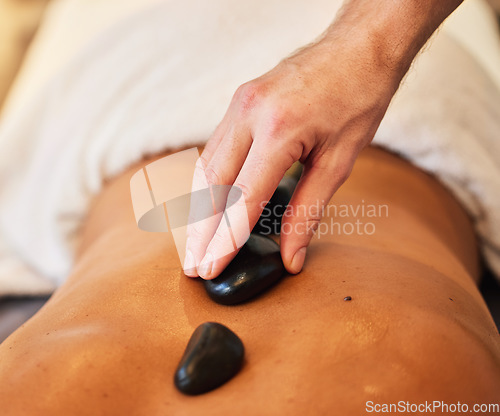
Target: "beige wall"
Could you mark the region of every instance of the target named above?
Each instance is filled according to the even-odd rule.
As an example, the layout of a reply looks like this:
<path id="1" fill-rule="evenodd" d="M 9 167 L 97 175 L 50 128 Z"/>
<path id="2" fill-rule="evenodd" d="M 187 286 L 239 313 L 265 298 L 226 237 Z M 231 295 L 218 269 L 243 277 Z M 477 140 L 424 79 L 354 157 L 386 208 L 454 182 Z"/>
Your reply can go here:
<path id="1" fill-rule="evenodd" d="M 0 0 L 0 109 L 11 82 L 15 75 L 21 63 L 25 51 L 35 32 L 43 12 L 48 0 Z"/>

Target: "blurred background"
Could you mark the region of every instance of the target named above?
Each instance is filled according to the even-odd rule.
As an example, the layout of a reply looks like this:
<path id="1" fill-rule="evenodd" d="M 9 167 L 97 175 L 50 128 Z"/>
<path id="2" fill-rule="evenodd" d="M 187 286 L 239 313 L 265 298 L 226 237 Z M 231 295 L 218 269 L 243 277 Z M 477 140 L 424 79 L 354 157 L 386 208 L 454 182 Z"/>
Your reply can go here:
<path id="1" fill-rule="evenodd" d="M 0 110 L 10 85 L 14 77 L 21 64 L 24 54 L 32 39 L 42 18 L 45 9 L 50 0 L 0 0 Z M 500 21 L 500 0 L 487 0 L 496 11 Z"/>
<path id="2" fill-rule="evenodd" d="M 0 110 L 10 85 L 22 61 L 24 54 L 32 39 L 35 33 L 44 11 L 49 0 L 0 0 Z"/>

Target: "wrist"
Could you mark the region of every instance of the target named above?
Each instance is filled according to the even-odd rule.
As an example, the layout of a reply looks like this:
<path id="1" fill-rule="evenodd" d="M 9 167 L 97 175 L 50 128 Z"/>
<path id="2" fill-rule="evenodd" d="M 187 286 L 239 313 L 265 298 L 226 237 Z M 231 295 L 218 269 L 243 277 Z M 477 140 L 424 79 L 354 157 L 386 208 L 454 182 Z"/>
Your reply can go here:
<path id="1" fill-rule="evenodd" d="M 432 34 L 447 16 L 460 4 L 462 0 L 348 0 L 334 22 L 318 42 L 337 54 L 340 48 L 355 60 L 364 59 L 364 67 L 374 72 L 379 72 L 399 83 L 409 68 L 414 58 Z"/>

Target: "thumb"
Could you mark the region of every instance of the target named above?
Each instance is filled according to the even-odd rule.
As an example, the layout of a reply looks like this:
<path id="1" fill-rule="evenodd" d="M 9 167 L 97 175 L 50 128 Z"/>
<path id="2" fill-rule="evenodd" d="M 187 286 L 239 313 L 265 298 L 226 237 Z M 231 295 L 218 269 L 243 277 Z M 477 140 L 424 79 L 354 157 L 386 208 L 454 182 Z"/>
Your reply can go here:
<path id="1" fill-rule="evenodd" d="M 284 265 L 289 273 L 295 274 L 301 272 L 305 259 L 306 251 L 311 239 L 319 225 L 325 207 L 329 202 L 332 196 L 348 177 L 351 171 L 354 159 L 350 157 L 345 158 L 345 152 L 336 151 L 334 156 L 325 154 L 315 163 L 310 165 L 306 164 L 301 178 L 295 190 L 289 205 L 282 219 L 281 234 L 281 253 Z"/>

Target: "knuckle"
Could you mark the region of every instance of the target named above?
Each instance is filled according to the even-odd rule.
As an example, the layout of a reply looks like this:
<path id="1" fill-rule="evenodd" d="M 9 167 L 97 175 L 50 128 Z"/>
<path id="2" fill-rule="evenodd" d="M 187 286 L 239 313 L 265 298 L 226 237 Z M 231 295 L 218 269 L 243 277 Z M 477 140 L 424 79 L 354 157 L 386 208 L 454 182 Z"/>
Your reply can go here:
<path id="1" fill-rule="evenodd" d="M 233 98 L 240 100 L 245 94 L 245 92 L 248 87 L 249 83 L 248 82 L 243 84 L 242 84 L 237 88 Z"/>
<path id="2" fill-rule="evenodd" d="M 323 170 L 326 175 L 330 176 L 332 185 L 333 184 L 337 187 L 343 184 L 347 180 L 351 173 L 353 168 L 354 160 L 350 155 L 343 152 L 341 157 L 335 154 L 335 149 L 331 149 L 330 151 L 334 155 L 325 155 L 325 157 L 319 159 L 314 165 L 315 169 Z"/>
<path id="3" fill-rule="evenodd" d="M 259 83 L 255 81 L 252 81 L 247 83 L 240 86 L 237 91 L 235 95 L 238 101 L 239 105 L 240 112 L 243 116 L 247 114 L 256 107 L 264 93 L 264 87 Z"/>
<path id="4" fill-rule="evenodd" d="M 278 138 L 283 135 L 283 133 L 288 126 L 289 126 L 293 119 L 288 109 L 283 107 L 277 107 L 272 109 L 269 113 L 268 126 L 268 132 L 270 138 Z"/>
<path id="5" fill-rule="evenodd" d="M 215 170 L 213 166 L 209 165 L 205 168 L 204 172 L 208 185 L 218 185 L 222 184 L 220 180 L 220 176 Z"/>
<path id="6" fill-rule="evenodd" d="M 208 166 L 209 162 L 209 159 L 202 153 L 203 154 L 199 156 L 199 160 L 201 164 L 196 164 L 195 168 L 197 169 L 201 168 L 204 169 Z"/>
<path id="7" fill-rule="evenodd" d="M 306 145 L 301 139 L 297 139 L 295 140 L 291 140 L 287 143 L 286 148 L 286 153 L 290 160 L 290 163 L 293 163 L 299 160 L 306 151 Z"/>
<path id="8" fill-rule="evenodd" d="M 342 184 L 347 180 L 350 175 L 352 170 L 352 166 L 348 164 L 344 164 L 339 166 L 338 166 L 334 173 L 336 180 L 337 183 Z"/>
<path id="9" fill-rule="evenodd" d="M 319 215 L 312 215 L 314 216 L 307 217 L 304 222 L 306 230 L 310 233 L 314 233 L 318 228 L 321 221 L 321 216 Z"/>
<path id="10" fill-rule="evenodd" d="M 223 242 L 227 241 L 227 240 L 229 236 L 227 230 L 224 229 L 224 230 L 219 227 L 216 231 L 214 235 L 212 240 L 211 245 L 219 245 Z"/>
<path id="11" fill-rule="evenodd" d="M 241 191 L 241 195 L 243 199 L 247 206 L 251 205 L 255 202 L 254 199 L 255 199 L 254 192 L 246 185 L 240 182 L 241 183 L 235 183 L 233 186 L 237 188 Z"/>
<path id="12" fill-rule="evenodd" d="M 203 162 L 199 162 L 195 164 L 193 175 L 193 191 L 197 190 L 195 187 L 195 180 L 196 182 L 197 183 L 202 182 L 205 177 L 205 169 L 203 165 Z"/>
<path id="13" fill-rule="evenodd" d="M 201 232 L 199 224 L 197 223 L 195 218 L 190 218 L 190 222 L 191 221 L 188 225 L 188 229 L 186 234 L 188 238 L 194 242 L 197 242 L 202 236 L 202 232 Z"/>

